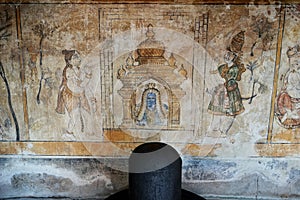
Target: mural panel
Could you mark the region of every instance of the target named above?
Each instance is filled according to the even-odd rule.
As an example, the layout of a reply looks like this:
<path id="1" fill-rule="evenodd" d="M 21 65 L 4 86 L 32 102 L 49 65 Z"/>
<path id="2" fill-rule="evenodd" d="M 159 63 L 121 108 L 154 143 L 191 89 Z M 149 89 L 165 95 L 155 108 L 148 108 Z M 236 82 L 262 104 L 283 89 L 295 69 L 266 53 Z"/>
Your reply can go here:
<path id="1" fill-rule="evenodd" d="M 0 67 L 1 83 L 1 137 L 2 142 L 19 141 L 34 142 L 73 142 L 90 141 L 101 145 L 107 142 L 117 149 L 114 153 L 118 154 L 120 148 L 128 153 L 137 143 L 155 140 L 173 143 L 179 150 L 188 154 L 199 155 L 209 154 L 221 156 L 231 156 L 240 153 L 246 156 L 261 154 L 264 150 L 264 144 L 298 143 L 299 114 L 298 97 L 298 76 L 297 69 L 299 45 L 297 39 L 298 7 L 291 5 L 207 5 L 109 4 L 69 4 L 26 4 L 15 7 L 2 5 L 1 18 L 1 49 L 1 63 Z M 244 149 L 240 152 L 232 151 L 232 145 Z M 204 147 L 206 153 L 198 152 Z"/>
<path id="2" fill-rule="evenodd" d="M 18 62 L 22 61 L 22 57 L 18 48 L 20 45 L 20 41 L 13 39 L 16 38 L 19 28 L 16 24 L 16 20 L 18 17 L 19 11 L 12 8 L 12 7 L 5 5 L 1 5 L 0 20 L 1 24 L 0 31 L 0 55 L 1 95 L 0 102 L 1 100 L 0 108 L 1 112 L 0 121 L 0 140 L 14 140 L 18 141 L 22 138 L 20 132 L 25 128 L 23 123 L 24 119 L 22 113 L 23 113 L 22 106 L 16 106 L 16 104 L 22 105 L 22 101 L 26 101 L 26 98 L 22 98 L 22 93 L 25 91 L 21 89 L 24 84 L 24 74 L 20 74 L 20 67 Z"/>
<path id="3" fill-rule="evenodd" d="M 208 198 L 268 198 L 299 198 L 299 128 L 300 124 L 299 21 L 299 6 L 291 4 L 274 4 L 258 1 L 247 4 L 242 1 L 236 1 L 232 4 L 219 1 L 180 1 L 140 2 L 128 1 L 109 3 L 105 1 L 71 1 L 60 3 L 48 0 L 14 2 L 6 0 L 0 7 L 0 198 L 13 198 L 36 195 L 34 197 L 102 198 L 125 187 L 127 183 L 127 159 L 134 148 L 144 142 L 159 141 L 167 143 L 175 148 L 183 159 L 183 186 Z"/>
<path id="4" fill-rule="evenodd" d="M 299 143 L 299 84 L 299 72 L 298 66 L 299 60 L 298 56 L 299 48 L 299 34 L 296 30 L 299 25 L 299 11 L 297 5 L 288 5 L 284 11 L 285 17 L 284 32 L 284 36 L 282 42 L 282 49 L 281 64 L 277 76 L 278 77 L 277 81 L 278 87 L 276 93 L 275 109 L 274 120 L 277 123 L 274 123 L 274 129 L 271 140 L 275 143 Z"/>
<path id="5" fill-rule="evenodd" d="M 29 140 L 36 140 L 65 141 L 90 140 L 99 140 L 102 136 L 101 126 L 97 117 L 100 111 L 97 111 L 97 103 L 99 87 L 96 83 L 100 79 L 99 74 L 99 66 L 91 63 L 87 63 L 88 55 L 94 49 L 91 45 L 97 41 L 98 30 L 93 21 L 97 20 L 97 10 L 90 6 L 50 5 L 47 6 L 37 5 L 20 6 L 21 14 L 22 35 L 24 42 L 23 50 L 26 70 L 26 80 L 28 104 L 28 114 Z M 33 13 L 37 13 L 35 18 L 30 17 Z M 81 12 L 85 10 L 88 12 Z"/>

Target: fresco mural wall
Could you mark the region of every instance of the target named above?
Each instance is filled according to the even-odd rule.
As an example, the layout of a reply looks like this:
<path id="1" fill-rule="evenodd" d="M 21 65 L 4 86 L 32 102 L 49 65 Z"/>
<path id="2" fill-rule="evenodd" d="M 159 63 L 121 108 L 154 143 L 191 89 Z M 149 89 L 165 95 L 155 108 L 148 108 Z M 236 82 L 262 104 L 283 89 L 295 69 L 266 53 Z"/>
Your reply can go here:
<path id="1" fill-rule="evenodd" d="M 299 59 L 300 51 L 299 37 L 300 13 L 298 4 L 268 4 L 177 3 L 171 2 L 125 3 L 89 2 L 59 3 L 52 1 L 46 3 L 40 2 L 4 2 L 0 4 L 0 76 L 0 111 L 0 167 L 0 198 L 37 196 L 41 197 L 102 198 L 127 186 L 127 158 L 135 147 L 145 142 L 156 141 L 168 143 L 176 149 L 183 158 L 183 187 L 208 198 L 226 198 L 231 197 L 246 198 L 299 198 L 300 167 L 299 162 L 300 99 L 299 95 L 300 85 Z"/>

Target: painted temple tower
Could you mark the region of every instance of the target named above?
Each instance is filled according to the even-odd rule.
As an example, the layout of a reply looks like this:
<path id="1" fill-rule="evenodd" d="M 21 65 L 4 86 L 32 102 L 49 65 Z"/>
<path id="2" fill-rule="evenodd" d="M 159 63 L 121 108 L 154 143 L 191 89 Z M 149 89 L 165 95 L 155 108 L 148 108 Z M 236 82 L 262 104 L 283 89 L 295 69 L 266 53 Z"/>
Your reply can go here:
<path id="1" fill-rule="evenodd" d="M 157 129 L 162 130 L 175 130 L 181 128 L 181 101 L 185 94 L 185 91 L 181 88 L 181 84 L 187 79 L 187 72 L 182 65 L 178 67 L 173 53 L 169 53 L 169 57 L 166 57 L 166 51 L 163 43 L 155 39 L 155 34 L 153 30 L 153 26 L 151 24 L 147 26 L 146 40 L 142 41 L 137 47 L 135 51 L 130 52 L 124 64 L 120 66 L 117 73 L 117 78 L 122 82 L 123 87 L 118 90 L 118 94 L 121 96 L 123 104 L 123 117 L 121 126 L 124 127 L 136 129 L 148 129 L 153 130 Z"/>

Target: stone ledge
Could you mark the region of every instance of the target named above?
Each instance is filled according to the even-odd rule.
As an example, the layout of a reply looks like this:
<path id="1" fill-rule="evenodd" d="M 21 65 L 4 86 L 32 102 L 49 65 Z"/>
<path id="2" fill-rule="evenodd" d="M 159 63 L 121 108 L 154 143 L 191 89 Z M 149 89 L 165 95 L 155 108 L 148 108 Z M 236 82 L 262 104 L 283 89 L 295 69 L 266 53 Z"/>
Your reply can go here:
<path id="1" fill-rule="evenodd" d="M 20 155 L 29 156 L 77 156 L 100 157 L 128 157 L 133 149 L 137 146 L 144 142 L 75 142 L 77 141 L 72 142 L 68 141 L 64 142 L 51 142 L 37 141 L 23 142 L 3 141 L 0 146 L 0 156 Z M 262 143 L 254 144 L 257 154 L 252 156 L 257 157 L 275 157 L 298 156 L 300 149 L 300 144 L 278 143 L 274 144 Z M 216 156 L 215 154 L 215 150 L 221 148 L 223 144 L 206 144 L 176 143 L 170 143 L 170 145 L 176 146 L 180 151 L 183 156 L 198 156 L 203 157 L 207 156 L 212 157 Z"/>
<path id="2" fill-rule="evenodd" d="M 147 3 L 156 4 L 184 4 L 199 5 L 197 4 L 203 5 L 212 4 L 212 5 L 216 4 L 229 5 L 253 4 L 267 5 L 271 4 L 292 3 L 299 3 L 299 0 L 276 0 L 272 1 L 266 0 L 154 0 L 156 1 L 150 0 L 63 0 L 65 1 L 57 0 L 22 0 L 20 4 L 125 4 L 139 4 L 143 3 L 143 4 Z M 15 4 L 19 4 L 19 1 L 13 0 L 0 0 L 0 3 Z"/>
<path id="3" fill-rule="evenodd" d="M 265 143 L 259 143 L 254 145 L 257 153 L 259 156 L 270 157 L 279 157 L 294 156 L 298 156 L 300 151 L 300 144 L 282 143 L 269 143 L 271 144 Z"/>
<path id="4" fill-rule="evenodd" d="M 75 142 L 47 142 L 32 141 L 28 142 L 1 142 L 0 149 L 0 156 L 12 156 L 16 155 L 31 156 L 79 156 L 98 157 L 128 157 L 131 153 L 133 149 L 143 143 L 137 142 Z M 216 145 L 202 144 L 194 144 L 178 143 L 174 144 L 170 143 L 172 145 L 176 146 L 181 149 L 181 154 L 189 156 L 215 156 L 214 151 L 222 145 L 218 144 Z"/>

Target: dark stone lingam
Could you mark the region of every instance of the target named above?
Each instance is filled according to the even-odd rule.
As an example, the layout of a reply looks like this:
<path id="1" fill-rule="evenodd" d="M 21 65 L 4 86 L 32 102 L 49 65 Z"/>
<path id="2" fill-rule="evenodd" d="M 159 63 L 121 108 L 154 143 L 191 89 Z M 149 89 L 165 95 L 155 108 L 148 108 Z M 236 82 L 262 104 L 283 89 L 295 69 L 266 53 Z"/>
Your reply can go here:
<path id="1" fill-rule="evenodd" d="M 177 200 L 205 200 L 205 199 L 191 192 L 181 188 L 182 166 L 182 160 L 176 150 L 167 144 L 158 142 L 152 142 L 150 143 L 145 143 L 134 149 L 129 159 L 129 187 L 106 198 L 106 200 Z"/>

